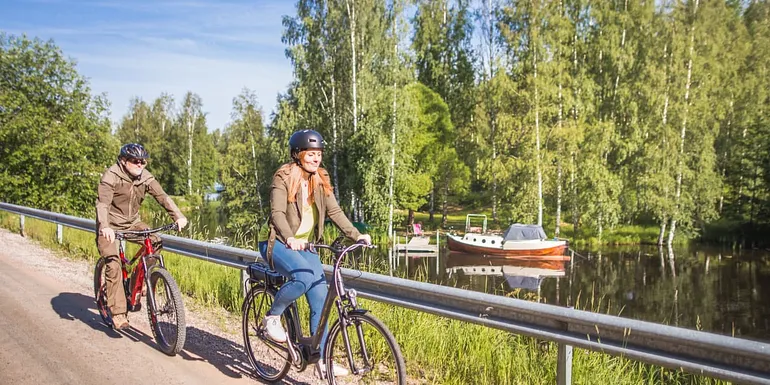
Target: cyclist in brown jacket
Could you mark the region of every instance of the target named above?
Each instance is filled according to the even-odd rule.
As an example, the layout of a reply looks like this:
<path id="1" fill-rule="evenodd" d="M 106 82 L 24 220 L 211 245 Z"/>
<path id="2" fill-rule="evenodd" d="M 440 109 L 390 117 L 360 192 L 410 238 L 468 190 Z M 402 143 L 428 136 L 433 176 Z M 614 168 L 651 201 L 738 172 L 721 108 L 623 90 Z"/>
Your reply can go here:
<path id="1" fill-rule="evenodd" d="M 150 227 L 141 221 L 139 214 L 140 207 L 147 193 L 153 196 L 166 210 L 181 230 L 187 224 L 187 220 L 173 201 L 164 191 L 154 176 L 145 169 L 149 155 L 142 145 L 134 143 L 124 145 L 121 149 L 116 163 L 106 170 L 102 176 L 98 188 L 98 196 L 96 202 L 96 241 L 99 253 L 107 260 L 106 268 L 107 302 L 112 313 L 115 327 L 119 329 L 129 328 L 126 298 L 123 292 L 121 273 L 121 264 L 118 254 L 118 246 L 115 240 L 115 230 L 143 230 Z M 151 235 L 153 244 L 160 246 L 162 240 L 156 235 Z"/>

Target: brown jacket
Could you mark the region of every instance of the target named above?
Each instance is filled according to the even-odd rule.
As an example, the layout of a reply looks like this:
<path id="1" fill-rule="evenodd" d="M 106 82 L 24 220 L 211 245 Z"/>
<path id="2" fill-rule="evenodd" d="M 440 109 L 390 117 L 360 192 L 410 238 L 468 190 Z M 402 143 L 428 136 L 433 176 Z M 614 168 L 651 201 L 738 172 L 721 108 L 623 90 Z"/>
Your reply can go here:
<path id="1" fill-rule="evenodd" d="M 301 223 L 302 201 L 299 197 L 292 203 L 288 202 L 289 179 L 289 170 L 281 168 L 274 175 L 271 187 L 270 200 L 271 204 L 270 233 L 267 254 L 270 258 L 276 237 L 285 244 L 287 238 L 294 236 Z M 327 215 L 338 228 L 348 237 L 355 240 L 362 234 L 355 228 L 339 206 L 333 193 L 328 195 L 321 189 L 314 189 L 314 201 L 318 210 L 318 221 L 312 242 L 319 242 L 322 238 L 325 219 Z M 328 173 L 324 170 L 318 170 L 324 178 L 329 178 Z"/>
<path id="2" fill-rule="evenodd" d="M 144 170 L 139 179 L 133 180 L 118 162 L 103 173 L 98 188 L 98 196 L 96 202 L 96 216 L 97 232 L 106 227 L 117 229 L 126 229 L 140 221 L 139 212 L 140 207 L 145 197 L 146 193 L 150 193 L 167 211 L 174 221 L 185 217 L 173 201 L 164 191 L 158 182 L 150 172 Z"/>

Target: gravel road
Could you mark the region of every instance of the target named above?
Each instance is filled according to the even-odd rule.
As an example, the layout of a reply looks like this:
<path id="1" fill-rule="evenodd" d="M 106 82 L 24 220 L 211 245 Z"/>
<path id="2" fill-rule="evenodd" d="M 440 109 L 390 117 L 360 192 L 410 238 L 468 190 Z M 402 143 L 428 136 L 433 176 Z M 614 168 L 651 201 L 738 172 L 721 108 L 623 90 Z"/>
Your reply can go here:
<path id="1" fill-rule="evenodd" d="M 74 260 L 40 246 L 37 242 L 0 228 L 0 384 L 135 384 L 253 384 L 261 383 L 250 376 L 250 366 L 242 348 L 239 319 L 222 310 L 195 309 L 191 300 L 186 299 L 187 341 L 184 349 L 178 356 L 170 357 L 157 350 L 144 310 L 130 314 L 131 329 L 125 332 L 112 331 L 103 324 L 93 301 L 92 261 Z M 310 370 L 300 373 L 291 370 L 285 384 L 324 384 Z"/>

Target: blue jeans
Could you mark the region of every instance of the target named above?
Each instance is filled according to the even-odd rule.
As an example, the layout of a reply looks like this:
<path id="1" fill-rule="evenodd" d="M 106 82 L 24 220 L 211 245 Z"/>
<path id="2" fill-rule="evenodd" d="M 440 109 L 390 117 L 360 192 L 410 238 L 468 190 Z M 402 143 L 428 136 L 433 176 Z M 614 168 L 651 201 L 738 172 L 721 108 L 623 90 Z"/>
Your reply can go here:
<path id="1" fill-rule="evenodd" d="M 290 280 L 281 286 L 275 297 L 274 302 L 267 315 L 281 315 L 289 305 L 304 294 L 310 307 L 310 333 L 315 335 L 321 316 L 321 312 L 328 292 L 326 279 L 323 272 L 323 268 L 318 254 L 307 251 L 295 251 L 288 248 L 277 239 L 273 251 L 273 263 L 276 270 Z M 321 341 L 321 355 L 327 336 L 328 328 L 325 328 Z"/>

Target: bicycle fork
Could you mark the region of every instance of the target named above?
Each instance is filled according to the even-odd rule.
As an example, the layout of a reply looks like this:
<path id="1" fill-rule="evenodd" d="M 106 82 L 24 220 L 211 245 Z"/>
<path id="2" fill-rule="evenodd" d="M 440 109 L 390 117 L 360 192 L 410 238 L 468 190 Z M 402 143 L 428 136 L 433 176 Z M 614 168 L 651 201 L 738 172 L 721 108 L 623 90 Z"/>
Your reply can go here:
<path id="1" fill-rule="evenodd" d="M 143 279 L 143 283 L 147 288 L 146 300 L 152 317 L 153 322 L 157 322 L 157 315 L 159 312 L 155 297 L 155 291 L 151 284 L 151 273 L 153 268 L 165 268 L 162 255 L 157 254 L 153 254 L 149 257 L 153 258 L 153 263 L 149 267 L 145 262 L 144 265 L 145 273 Z M 164 287 L 164 289 L 168 294 L 168 288 Z M 141 291 L 141 286 L 137 289 Z"/>
<path id="2" fill-rule="evenodd" d="M 352 288 L 346 291 L 345 299 L 349 302 L 346 307 L 339 298 L 337 301 L 338 313 L 340 314 L 339 321 L 342 335 L 347 355 L 349 367 L 354 375 L 364 375 L 371 371 L 370 357 L 367 348 L 361 323 L 348 320 L 348 312 L 357 310 L 356 292 Z M 358 342 L 359 352 L 363 360 L 363 368 L 358 368 L 354 361 L 355 353 L 350 342 L 350 336 L 348 332 L 348 326 L 354 325 L 356 331 L 355 336 Z"/>

